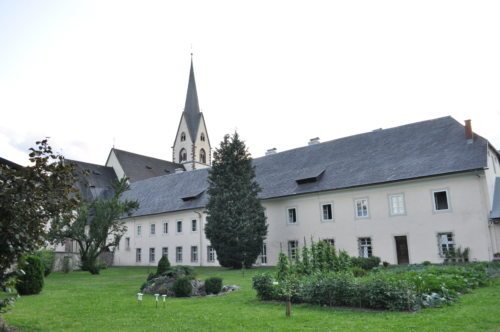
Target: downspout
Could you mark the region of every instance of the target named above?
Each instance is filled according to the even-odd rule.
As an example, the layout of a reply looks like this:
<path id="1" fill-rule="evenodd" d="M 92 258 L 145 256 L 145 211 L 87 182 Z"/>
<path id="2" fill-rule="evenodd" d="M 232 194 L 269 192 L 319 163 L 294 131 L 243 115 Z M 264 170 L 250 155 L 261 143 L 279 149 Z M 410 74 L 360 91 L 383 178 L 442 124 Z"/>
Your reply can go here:
<path id="1" fill-rule="evenodd" d="M 199 235 L 200 233 L 199 240 L 199 249 L 200 247 L 199 254 L 199 266 L 202 267 L 203 265 L 202 260 L 203 262 L 203 257 L 202 250 L 203 246 L 202 245 L 202 238 L 203 222 L 202 213 L 197 211 L 193 211 L 197 214 L 198 214 L 200 223 L 199 230 Z"/>

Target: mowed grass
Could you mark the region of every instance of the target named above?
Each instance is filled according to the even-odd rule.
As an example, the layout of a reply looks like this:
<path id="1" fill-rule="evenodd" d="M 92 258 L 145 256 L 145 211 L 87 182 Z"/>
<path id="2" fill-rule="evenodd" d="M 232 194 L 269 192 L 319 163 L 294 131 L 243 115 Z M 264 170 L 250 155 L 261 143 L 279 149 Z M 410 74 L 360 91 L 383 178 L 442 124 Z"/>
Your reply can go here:
<path id="1" fill-rule="evenodd" d="M 13 309 L 4 316 L 8 323 L 24 331 L 366 331 L 500 331 L 500 279 L 494 280 L 491 286 L 478 289 L 461 297 L 455 305 L 413 313 L 399 312 L 382 312 L 340 308 L 326 308 L 309 305 L 293 305 L 291 319 L 285 318 L 285 306 L 280 303 L 264 303 L 257 300 L 251 285 L 251 276 L 267 269 L 246 270 L 244 277 L 241 271 L 228 270 L 221 268 L 197 268 L 198 278 L 203 279 L 209 276 L 221 276 L 226 284 L 238 284 L 241 290 L 224 296 L 180 299 L 168 298 L 165 307 L 161 304 L 156 309 L 153 295 L 145 296 L 143 303 L 138 305 L 135 295 L 148 274 L 148 268 L 112 268 L 102 271 L 101 275 L 93 276 L 86 272 L 74 272 L 69 274 L 53 273 L 47 278 L 45 287 L 40 295 L 21 297 Z"/>

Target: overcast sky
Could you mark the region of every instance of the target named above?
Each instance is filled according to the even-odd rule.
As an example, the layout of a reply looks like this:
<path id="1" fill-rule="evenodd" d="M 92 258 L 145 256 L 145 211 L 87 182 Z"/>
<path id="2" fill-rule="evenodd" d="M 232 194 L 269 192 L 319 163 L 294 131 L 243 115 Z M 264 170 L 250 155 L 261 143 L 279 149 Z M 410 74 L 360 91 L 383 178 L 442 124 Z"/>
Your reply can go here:
<path id="1" fill-rule="evenodd" d="M 238 131 L 254 157 L 262 156 L 266 149 L 275 147 L 280 151 L 306 145 L 309 139 L 318 136 L 324 141 L 359 133 L 449 115 L 461 122 L 470 118 L 474 130 L 500 150 L 500 1 L 245 1 L 34 1 L 0 0 L 0 156 L 22 164 L 27 164 L 27 150 L 39 138 L 49 136 L 54 147 L 68 158 L 103 164 L 114 141 L 117 148 L 169 160 L 172 156 L 171 148 L 184 105 L 189 71 L 190 53 L 194 52 L 194 66 L 200 102 L 213 148 L 218 146 L 224 134 Z"/>

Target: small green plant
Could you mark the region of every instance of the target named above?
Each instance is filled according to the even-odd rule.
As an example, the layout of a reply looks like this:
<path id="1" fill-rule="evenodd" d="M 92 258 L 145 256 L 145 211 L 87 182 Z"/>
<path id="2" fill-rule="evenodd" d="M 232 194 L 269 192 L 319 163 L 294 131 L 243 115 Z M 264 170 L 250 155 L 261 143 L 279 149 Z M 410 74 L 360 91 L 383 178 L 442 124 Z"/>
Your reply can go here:
<path id="1" fill-rule="evenodd" d="M 161 275 L 169 269 L 171 265 L 167 257 L 166 256 L 162 256 L 158 263 L 157 270 L 157 275 Z"/>
<path id="2" fill-rule="evenodd" d="M 276 296 L 276 290 L 273 284 L 273 280 L 272 276 L 268 273 L 259 274 L 255 275 L 252 279 L 252 286 L 257 292 L 257 297 L 262 300 L 273 300 Z"/>
<path id="3" fill-rule="evenodd" d="M 217 294 L 221 292 L 222 288 L 222 282 L 223 282 L 222 278 L 216 277 L 212 277 L 205 280 L 205 290 L 207 294 Z"/>
<path id="4" fill-rule="evenodd" d="M 68 273 L 72 271 L 73 270 L 73 266 L 72 259 L 70 256 L 64 256 L 63 259 L 62 270 L 64 273 Z"/>
<path id="5" fill-rule="evenodd" d="M 35 255 L 39 257 L 44 267 L 44 276 L 47 277 L 53 270 L 54 263 L 55 259 L 55 254 L 53 250 L 49 249 L 42 249 L 35 253 Z"/>
<path id="6" fill-rule="evenodd" d="M 379 257 L 375 256 L 370 256 L 372 257 L 353 257 L 351 258 L 353 266 L 357 266 L 362 268 L 366 270 L 371 270 L 374 268 L 379 266 L 381 261 Z"/>
<path id="7" fill-rule="evenodd" d="M 176 297 L 187 297 L 191 296 L 192 290 L 191 278 L 187 277 L 181 277 L 174 282 L 173 287 L 172 287 Z"/>
<path id="8" fill-rule="evenodd" d="M 369 273 L 366 270 L 361 268 L 362 267 L 357 266 L 353 266 L 351 269 L 352 274 L 356 277 L 363 277 L 367 275 Z"/>
<path id="9" fill-rule="evenodd" d="M 422 263 L 423 266 L 429 266 L 433 264 L 429 261 L 425 261 L 423 262 Z"/>
<path id="10" fill-rule="evenodd" d="M 390 263 L 386 261 L 383 261 L 382 264 L 384 267 L 385 268 L 389 267 L 390 265 Z"/>
<path id="11" fill-rule="evenodd" d="M 40 293 L 43 287 L 44 283 L 44 267 L 39 257 L 34 255 L 27 255 L 21 262 L 19 266 L 25 273 L 18 279 L 18 283 L 16 284 L 16 288 L 19 294 L 24 295 L 29 295 L 36 294 Z"/>

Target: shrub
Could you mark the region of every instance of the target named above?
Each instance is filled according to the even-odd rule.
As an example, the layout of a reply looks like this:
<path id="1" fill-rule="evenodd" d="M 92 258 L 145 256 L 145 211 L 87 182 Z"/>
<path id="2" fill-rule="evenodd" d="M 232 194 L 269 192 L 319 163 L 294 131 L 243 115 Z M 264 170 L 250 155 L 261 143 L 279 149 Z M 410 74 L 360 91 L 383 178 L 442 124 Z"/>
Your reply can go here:
<path id="1" fill-rule="evenodd" d="M 390 265 L 390 263 L 386 261 L 383 261 L 382 264 L 384 267 L 385 268 L 389 267 Z"/>
<path id="2" fill-rule="evenodd" d="M 42 249 L 34 254 L 40 258 L 44 268 L 44 276 L 47 277 L 53 270 L 54 263 L 55 259 L 55 254 L 53 250 L 47 249 Z"/>
<path id="3" fill-rule="evenodd" d="M 154 273 L 150 272 L 147 277 L 147 281 L 149 281 L 155 278 L 156 276 Z"/>
<path id="4" fill-rule="evenodd" d="M 372 256 L 367 258 L 363 257 L 353 257 L 351 258 L 352 264 L 353 266 L 357 266 L 366 270 L 370 270 L 374 268 L 379 266 L 381 261 L 379 257 L 375 256 Z"/>
<path id="5" fill-rule="evenodd" d="M 24 258 L 20 264 L 20 268 L 26 273 L 20 277 L 16 286 L 18 293 L 22 295 L 29 295 L 36 294 L 40 293 L 43 287 L 44 283 L 44 267 L 39 257 L 33 255 L 29 255 Z"/>
<path id="6" fill-rule="evenodd" d="M 72 271 L 72 258 L 69 256 L 64 256 L 63 259 L 62 270 L 64 273 L 68 273 Z"/>
<path id="7" fill-rule="evenodd" d="M 351 269 L 352 274 L 356 277 L 363 277 L 367 275 L 368 273 L 368 272 L 360 267 L 356 266 L 353 266 Z"/>
<path id="8" fill-rule="evenodd" d="M 173 287 L 172 287 L 176 297 L 189 297 L 191 294 L 192 290 L 191 279 L 188 277 L 182 277 L 178 279 L 174 282 Z"/>
<path id="9" fill-rule="evenodd" d="M 252 279 L 252 286 L 257 292 L 257 297 L 262 300 L 272 300 L 276 298 L 276 292 L 275 288 L 273 284 L 273 279 L 271 275 L 267 273 L 259 274 L 255 275 Z"/>
<path id="10" fill-rule="evenodd" d="M 423 264 L 422 265 L 426 266 L 430 266 L 432 263 L 429 261 L 425 261 L 421 263 Z"/>
<path id="11" fill-rule="evenodd" d="M 148 283 L 146 282 L 145 282 L 141 285 L 140 290 L 141 292 L 147 287 Z"/>
<path id="12" fill-rule="evenodd" d="M 208 294 L 219 294 L 222 289 L 222 278 L 216 277 L 212 277 L 205 280 L 205 290 L 207 293 Z"/>
<path id="13" fill-rule="evenodd" d="M 167 271 L 170 267 L 171 266 L 169 261 L 167 257 L 166 256 L 162 256 L 158 263 L 157 270 L 157 275 L 160 275 Z"/>
<path id="14" fill-rule="evenodd" d="M 419 302 L 417 298 L 417 294 L 414 287 L 411 283 L 404 280 L 394 280 L 389 277 L 382 275 L 377 275 L 364 281 L 359 290 L 360 301 L 364 307 L 375 309 L 397 310 L 406 311 L 417 310 Z"/>

